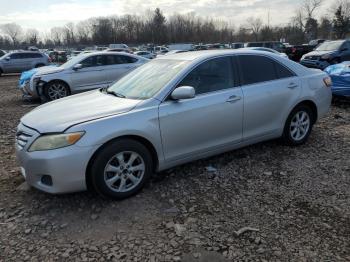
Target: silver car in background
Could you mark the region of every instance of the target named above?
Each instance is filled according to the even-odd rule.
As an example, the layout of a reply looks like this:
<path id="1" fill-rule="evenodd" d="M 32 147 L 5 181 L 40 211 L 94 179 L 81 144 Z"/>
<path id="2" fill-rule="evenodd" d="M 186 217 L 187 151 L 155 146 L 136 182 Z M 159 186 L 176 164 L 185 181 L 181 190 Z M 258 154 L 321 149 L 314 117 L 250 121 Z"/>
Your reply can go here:
<path id="1" fill-rule="evenodd" d="M 30 79 L 24 83 L 21 89 L 26 97 L 37 98 L 39 97 L 49 101 L 59 99 L 67 96 L 73 94 L 94 89 L 107 87 L 120 78 L 129 72 L 149 61 L 147 59 L 130 54 L 115 52 L 93 52 L 81 54 L 75 57 L 58 67 L 54 66 L 40 68 Z"/>
<path id="2" fill-rule="evenodd" d="M 14 51 L 3 55 L 0 59 L 0 76 L 4 73 L 20 73 L 24 71 L 48 65 L 50 62 L 50 58 L 46 54 L 36 51 Z"/>
<path id="3" fill-rule="evenodd" d="M 101 194 L 117 199 L 128 197 L 138 192 L 148 180 L 153 172 L 164 170 L 187 162 L 221 153 L 269 139 L 282 138 L 285 143 L 291 145 L 300 145 L 306 142 L 315 122 L 326 114 L 330 107 L 331 99 L 330 78 L 322 71 L 309 69 L 272 53 L 247 50 L 236 51 L 228 50 L 214 50 L 183 53 L 160 57 L 138 68 L 122 78 L 109 88 L 92 91 L 42 105 L 24 116 L 19 124 L 16 136 L 16 153 L 23 175 L 30 185 L 49 193 L 63 193 L 91 189 L 95 190 Z"/>

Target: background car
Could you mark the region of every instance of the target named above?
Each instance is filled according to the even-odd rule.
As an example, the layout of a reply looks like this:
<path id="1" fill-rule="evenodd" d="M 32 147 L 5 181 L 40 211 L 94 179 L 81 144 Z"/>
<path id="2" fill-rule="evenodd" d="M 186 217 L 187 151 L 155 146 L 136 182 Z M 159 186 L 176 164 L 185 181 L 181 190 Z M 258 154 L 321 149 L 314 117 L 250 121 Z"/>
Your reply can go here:
<path id="1" fill-rule="evenodd" d="M 234 51 L 217 50 L 213 51 L 190 52 L 157 58 L 129 73 L 109 88 L 81 94 L 40 106 L 23 117 L 16 133 L 16 154 L 23 174 L 29 184 L 41 190 L 51 193 L 65 193 L 91 189 L 103 195 L 116 199 L 126 198 L 140 191 L 154 172 L 161 171 L 188 162 L 270 139 L 281 138 L 288 145 L 300 145 L 306 142 L 316 121 L 328 112 L 331 102 L 330 80 L 327 74 L 319 70 L 310 70 L 294 62 L 271 53 L 250 50 Z"/>
<path id="2" fill-rule="evenodd" d="M 152 59 L 156 58 L 156 54 L 146 51 L 137 51 L 133 53 L 135 54 L 135 55 L 143 57 L 148 59 Z"/>
<path id="3" fill-rule="evenodd" d="M 273 49 L 279 52 L 284 53 L 285 53 L 286 49 L 286 48 L 283 43 L 276 41 L 272 41 L 270 42 L 249 42 L 245 44 L 245 47 L 263 47 Z"/>
<path id="4" fill-rule="evenodd" d="M 170 55 L 179 53 L 190 52 L 187 50 L 172 50 L 170 51 L 163 55 Z"/>
<path id="5" fill-rule="evenodd" d="M 259 51 L 263 51 L 267 52 L 274 53 L 282 57 L 289 59 L 287 55 L 285 53 L 281 53 L 273 49 L 261 47 L 253 47 L 249 48 L 246 49 L 249 49 Z"/>
<path id="6" fill-rule="evenodd" d="M 244 48 L 244 43 L 240 42 L 238 43 L 231 43 L 230 46 L 232 49 L 237 49 Z"/>
<path id="7" fill-rule="evenodd" d="M 35 74 L 31 76 L 30 80 L 22 84 L 21 89 L 25 96 L 35 98 L 41 97 L 44 100 L 54 100 L 68 96 L 68 95 L 98 88 L 107 87 L 124 75 L 148 61 L 148 59 L 126 53 L 108 52 L 97 52 L 81 54 L 73 58 L 64 64 L 58 67 L 46 67 L 38 69 Z"/>
<path id="8" fill-rule="evenodd" d="M 332 92 L 334 96 L 337 96 L 346 97 L 350 98 L 350 61 L 346 61 L 341 63 L 329 66 L 324 70 L 327 74 L 328 73 L 331 78 L 332 82 Z"/>
<path id="9" fill-rule="evenodd" d="M 40 52 L 30 51 L 17 51 L 6 54 L 0 58 L 0 77 L 2 73 L 20 73 L 27 70 L 40 67 L 47 65 L 51 62 L 50 58 L 45 54 Z"/>
<path id="10" fill-rule="evenodd" d="M 300 63 L 305 66 L 313 68 L 324 69 L 330 65 L 340 63 L 344 61 L 350 61 L 350 40 L 338 40 L 336 41 L 328 41 L 324 42 L 320 45 L 313 51 L 306 54 L 302 57 Z"/>

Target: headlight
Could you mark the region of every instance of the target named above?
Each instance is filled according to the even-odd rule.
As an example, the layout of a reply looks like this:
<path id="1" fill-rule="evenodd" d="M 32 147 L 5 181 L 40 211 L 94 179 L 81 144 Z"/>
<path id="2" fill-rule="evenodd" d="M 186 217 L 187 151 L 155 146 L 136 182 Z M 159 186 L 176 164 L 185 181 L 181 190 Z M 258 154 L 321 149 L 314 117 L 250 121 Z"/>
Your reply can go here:
<path id="1" fill-rule="evenodd" d="M 305 59 L 306 56 L 304 54 L 301 58 L 301 60 Z"/>
<path id="2" fill-rule="evenodd" d="M 33 80 L 34 83 L 38 83 L 39 82 L 41 78 L 39 77 L 35 77 Z"/>
<path id="3" fill-rule="evenodd" d="M 28 151 L 30 152 L 37 151 L 49 150 L 56 149 L 69 146 L 74 144 L 86 133 L 84 132 L 78 132 L 74 133 L 60 134 L 46 135 L 40 136 L 40 137 L 36 139 L 30 147 Z"/>
<path id="4" fill-rule="evenodd" d="M 322 60 L 327 60 L 331 58 L 331 55 L 327 54 L 322 56 L 321 57 Z"/>

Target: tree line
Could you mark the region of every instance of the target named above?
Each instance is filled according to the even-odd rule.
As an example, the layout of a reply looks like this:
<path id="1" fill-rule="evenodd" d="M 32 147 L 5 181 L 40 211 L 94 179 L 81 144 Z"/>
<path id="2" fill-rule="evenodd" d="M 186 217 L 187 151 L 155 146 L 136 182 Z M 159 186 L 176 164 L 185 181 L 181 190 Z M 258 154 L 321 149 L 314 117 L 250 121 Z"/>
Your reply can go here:
<path id="1" fill-rule="evenodd" d="M 263 23 L 262 18 L 251 17 L 237 28 L 226 21 L 201 17 L 192 12 L 187 14 L 173 14 L 166 17 L 159 8 L 147 12 L 143 15 L 130 15 L 103 17 L 94 17 L 76 24 L 68 23 L 61 27 L 52 27 L 49 33 L 42 34 L 36 29 L 23 30 L 21 26 L 15 23 L 1 24 L 0 49 L 17 49 L 35 45 L 40 48 L 81 47 L 92 45 L 107 45 L 111 43 L 125 43 L 131 45 L 137 45 L 150 43 L 159 45 L 173 43 L 224 43 L 258 41 L 278 41 L 283 40 L 292 44 L 301 44 L 317 38 L 330 39 L 343 39 L 350 33 L 350 0 L 338 0 L 331 9 L 327 11 L 327 16 L 316 18 L 316 14 L 323 4 L 323 0 L 304 0 L 288 23 L 284 25 L 272 26 L 268 23 Z"/>

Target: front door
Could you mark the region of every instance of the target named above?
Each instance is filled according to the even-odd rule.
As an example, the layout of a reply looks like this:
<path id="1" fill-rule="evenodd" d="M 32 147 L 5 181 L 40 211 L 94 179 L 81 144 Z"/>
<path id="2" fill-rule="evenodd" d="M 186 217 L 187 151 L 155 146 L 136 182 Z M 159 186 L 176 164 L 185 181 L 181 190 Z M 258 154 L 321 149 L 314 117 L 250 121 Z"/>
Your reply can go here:
<path id="1" fill-rule="evenodd" d="M 96 55 L 88 57 L 80 62 L 83 66 L 81 69 L 75 70 L 72 69 L 71 74 L 71 80 L 74 91 L 84 91 L 89 90 L 107 86 L 110 83 L 104 70 L 105 66 L 105 61 L 103 55 Z"/>
<path id="2" fill-rule="evenodd" d="M 164 154 L 166 161 L 174 161 L 209 152 L 241 141 L 242 135 L 243 97 L 241 89 L 235 83 L 231 57 L 226 56 L 212 59 L 199 65 L 184 78 L 177 86 L 191 86 L 195 88 L 196 96 L 191 99 L 181 100 L 175 101 L 168 99 L 159 105 L 159 118 Z"/>

